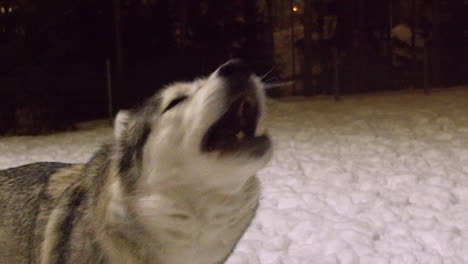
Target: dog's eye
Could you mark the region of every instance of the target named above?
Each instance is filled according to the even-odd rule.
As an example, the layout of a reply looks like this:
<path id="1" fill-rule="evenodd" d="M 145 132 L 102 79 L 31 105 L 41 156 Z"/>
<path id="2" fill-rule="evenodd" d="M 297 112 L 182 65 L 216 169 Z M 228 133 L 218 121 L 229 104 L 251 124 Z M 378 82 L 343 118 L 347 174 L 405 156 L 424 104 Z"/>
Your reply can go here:
<path id="1" fill-rule="evenodd" d="M 169 110 L 175 106 L 188 98 L 187 96 L 182 96 L 180 97 L 179 97 L 171 101 L 164 110 L 163 113 Z"/>

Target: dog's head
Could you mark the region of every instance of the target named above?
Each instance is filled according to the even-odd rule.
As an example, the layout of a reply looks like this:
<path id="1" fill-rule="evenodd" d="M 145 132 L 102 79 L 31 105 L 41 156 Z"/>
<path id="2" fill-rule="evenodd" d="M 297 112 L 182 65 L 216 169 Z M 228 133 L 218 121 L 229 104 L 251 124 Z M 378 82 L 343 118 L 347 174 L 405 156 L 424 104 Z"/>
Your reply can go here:
<path id="1" fill-rule="evenodd" d="M 271 141 L 261 126 L 265 110 L 265 99 L 263 83 L 242 60 L 231 60 L 220 67 L 208 77 L 190 82 L 181 82 L 170 85 L 147 101 L 140 109 L 131 112 L 121 111 L 117 116 L 115 123 L 115 137 L 117 141 L 118 169 L 128 179 L 122 179 L 131 185 L 141 180 L 148 185 L 169 183 L 197 184 L 215 187 L 241 184 L 265 165 L 271 157 Z"/>

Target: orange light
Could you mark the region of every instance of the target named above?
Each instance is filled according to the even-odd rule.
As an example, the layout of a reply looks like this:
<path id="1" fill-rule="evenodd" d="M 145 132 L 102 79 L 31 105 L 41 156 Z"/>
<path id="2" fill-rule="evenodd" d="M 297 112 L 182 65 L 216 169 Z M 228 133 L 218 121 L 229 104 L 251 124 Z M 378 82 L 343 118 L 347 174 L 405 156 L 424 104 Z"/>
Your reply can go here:
<path id="1" fill-rule="evenodd" d="M 292 9 L 293 12 L 298 12 L 298 7 L 297 6 L 293 6 Z"/>

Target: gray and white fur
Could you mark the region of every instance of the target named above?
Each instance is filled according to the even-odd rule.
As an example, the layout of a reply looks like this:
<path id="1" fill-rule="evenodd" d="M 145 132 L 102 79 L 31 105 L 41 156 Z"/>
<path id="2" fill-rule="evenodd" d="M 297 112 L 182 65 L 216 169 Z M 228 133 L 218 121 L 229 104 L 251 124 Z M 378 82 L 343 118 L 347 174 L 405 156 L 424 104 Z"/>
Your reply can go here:
<path id="1" fill-rule="evenodd" d="M 82 264 L 95 263 L 116 263 L 201 264 L 222 263 L 226 260 L 252 219 L 259 199 L 259 183 L 254 174 L 268 163 L 272 153 L 271 143 L 262 126 L 265 104 L 263 84 L 241 60 L 231 60 L 207 77 L 190 82 L 173 83 L 152 97 L 136 110 L 119 112 L 115 121 L 113 139 L 99 149 L 86 164 L 36 163 L 0 171 L 0 263 L 39 263 L 43 264 L 64 263 Z"/>

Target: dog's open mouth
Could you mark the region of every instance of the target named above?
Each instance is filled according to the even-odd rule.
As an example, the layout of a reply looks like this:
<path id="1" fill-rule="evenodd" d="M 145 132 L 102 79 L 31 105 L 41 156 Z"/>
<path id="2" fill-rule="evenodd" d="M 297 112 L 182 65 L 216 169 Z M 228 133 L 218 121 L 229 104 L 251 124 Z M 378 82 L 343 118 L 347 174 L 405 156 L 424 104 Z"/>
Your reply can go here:
<path id="1" fill-rule="evenodd" d="M 247 151 L 256 156 L 261 156 L 267 151 L 270 146 L 270 141 L 267 135 L 256 136 L 255 134 L 259 119 L 259 106 L 257 100 L 250 96 L 244 96 L 232 102 L 229 108 L 207 131 L 202 141 L 202 150 L 207 152 L 216 151 L 221 151 L 222 153 L 226 153 L 242 151 Z"/>

